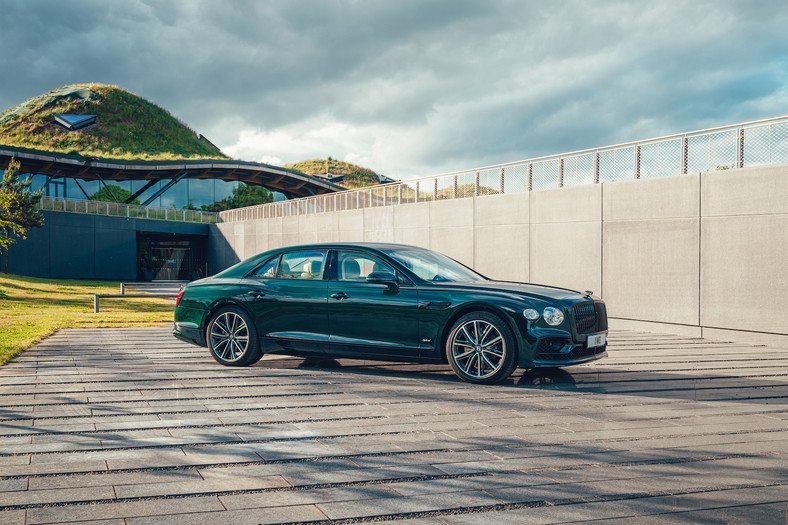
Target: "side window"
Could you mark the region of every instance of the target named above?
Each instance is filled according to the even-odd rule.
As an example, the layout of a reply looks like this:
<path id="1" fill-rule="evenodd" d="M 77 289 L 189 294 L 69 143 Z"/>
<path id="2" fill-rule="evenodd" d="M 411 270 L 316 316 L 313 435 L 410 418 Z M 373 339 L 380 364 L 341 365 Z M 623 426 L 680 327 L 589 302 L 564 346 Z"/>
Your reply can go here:
<path id="1" fill-rule="evenodd" d="M 379 259 L 371 255 L 358 252 L 346 251 L 337 251 L 337 278 L 341 281 L 366 281 L 367 276 L 372 272 L 385 271 L 395 274 L 396 273 L 390 266 Z"/>
<path id="2" fill-rule="evenodd" d="M 326 251 L 300 251 L 283 254 L 276 277 L 282 279 L 322 280 L 323 276 Z"/>
<path id="3" fill-rule="evenodd" d="M 252 277 L 261 278 L 273 278 L 275 275 L 276 268 L 278 260 L 278 257 L 274 257 L 256 269 L 251 275 Z"/>

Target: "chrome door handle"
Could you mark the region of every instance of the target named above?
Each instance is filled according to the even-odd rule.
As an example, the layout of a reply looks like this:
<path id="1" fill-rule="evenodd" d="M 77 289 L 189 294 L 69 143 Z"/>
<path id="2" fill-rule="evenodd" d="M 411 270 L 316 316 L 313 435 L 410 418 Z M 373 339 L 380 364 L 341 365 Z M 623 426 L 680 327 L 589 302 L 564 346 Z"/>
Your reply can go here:
<path id="1" fill-rule="evenodd" d="M 248 295 L 253 297 L 255 298 L 259 298 L 266 295 L 265 294 L 265 293 L 261 291 L 257 290 L 252 290 L 247 293 Z"/>
<path id="2" fill-rule="evenodd" d="M 351 297 L 343 292 L 339 292 L 337 293 L 331 294 L 331 298 L 338 300 L 342 300 Z"/>

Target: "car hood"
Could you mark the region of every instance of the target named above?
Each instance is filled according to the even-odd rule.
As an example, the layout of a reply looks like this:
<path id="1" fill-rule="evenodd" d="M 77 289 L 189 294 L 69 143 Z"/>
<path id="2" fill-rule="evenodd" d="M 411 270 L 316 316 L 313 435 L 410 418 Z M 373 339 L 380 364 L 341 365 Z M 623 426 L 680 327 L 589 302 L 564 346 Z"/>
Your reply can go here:
<path id="1" fill-rule="evenodd" d="M 589 295 L 585 293 L 563 288 L 525 283 L 502 281 L 489 281 L 463 282 L 430 282 L 436 289 L 455 290 L 473 290 L 515 294 L 545 300 L 576 302 L 582 300 L 588 300 Z"/>

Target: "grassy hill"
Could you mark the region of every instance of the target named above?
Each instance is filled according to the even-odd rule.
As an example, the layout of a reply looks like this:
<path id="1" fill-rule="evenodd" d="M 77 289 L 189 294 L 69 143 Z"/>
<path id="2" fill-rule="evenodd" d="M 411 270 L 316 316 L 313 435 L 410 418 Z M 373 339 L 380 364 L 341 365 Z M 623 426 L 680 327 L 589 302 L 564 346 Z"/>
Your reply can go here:
<path id="1" fill-rule="evenodd" d="M 317 159 L 304 161 L 283 166 L 286 168 L 310 175 L 320 175 L 324 176 L 328 173 L 332 175 L 344 175 L 344 181 L 337 184 L 350 189 L 379 184 L 379 180 L 377 174 L 373 171 L 363 167 L 353 164 L 332 159 L 330 157 L 327 159 Z"/>
<path id="2" fill-rule="evenodd" d="M 162 108 L 119 87 L 100 84 L 79 84 L 60 88 L 30 99 L 0 115 L 0 144 L 91 157 L 133 160 L 224 159 L 228 157 Z M 97 126 L 70 132 L 53 123 L 53 114 L 97 115 Z"/>

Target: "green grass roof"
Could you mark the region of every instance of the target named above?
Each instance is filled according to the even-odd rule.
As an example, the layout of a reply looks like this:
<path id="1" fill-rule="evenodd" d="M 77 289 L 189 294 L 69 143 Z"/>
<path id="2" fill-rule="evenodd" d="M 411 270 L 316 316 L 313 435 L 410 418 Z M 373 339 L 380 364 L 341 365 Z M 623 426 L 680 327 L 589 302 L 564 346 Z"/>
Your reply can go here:
<path id="1" fill-rule="evenodd" d="M 46 151 L 91 157 L 134 160 L 228 159 L 225 154 L 162 108 L 119 87 L 100 84 L 83 84 L 62 87 L 31 99 L 0 114 L 0 144 Z M 96 125 L 77 131 L 68 131 L 54 123 L 54 114 L 81 115 L 97 115 Z"/>

